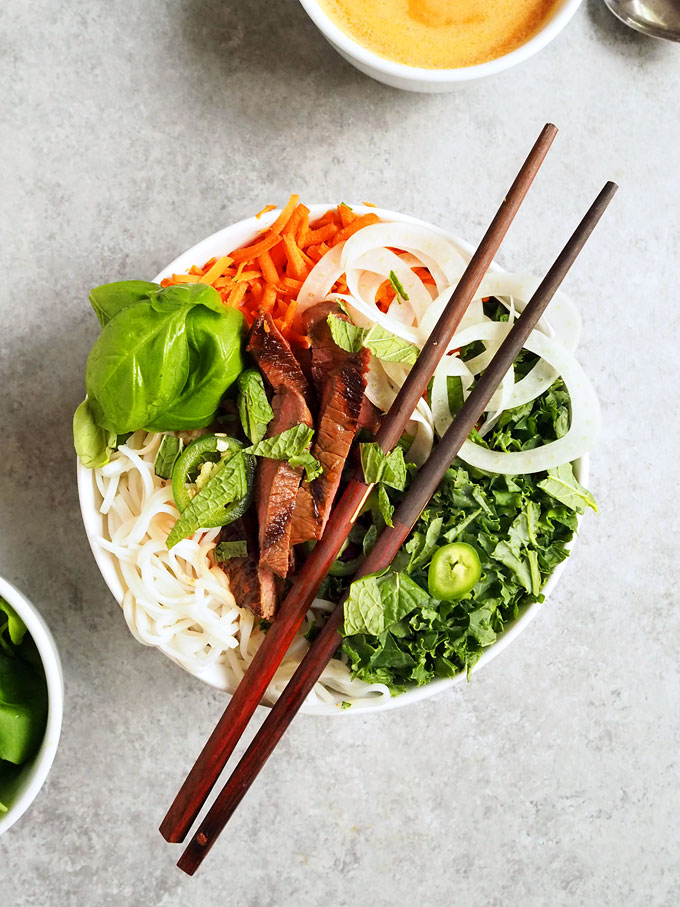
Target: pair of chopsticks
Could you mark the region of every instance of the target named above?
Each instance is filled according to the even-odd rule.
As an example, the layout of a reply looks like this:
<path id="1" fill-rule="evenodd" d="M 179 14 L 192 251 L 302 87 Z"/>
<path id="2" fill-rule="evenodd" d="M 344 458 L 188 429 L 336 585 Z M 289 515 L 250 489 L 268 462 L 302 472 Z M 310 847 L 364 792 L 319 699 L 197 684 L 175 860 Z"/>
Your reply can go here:
<path id="1" fill-rule="evenodd" d="M 371 488 L 358 478 L 352 480 L 338 503 L 324 535 L 301 572 L 244 678 L 161 825 L 161 832 L 170 842 L 183 840 L 240 737 L 298 629 L 322 579 L 336 556 Z M 514 326 L 426 464 L 421 468 L 393 519 L 393 527 L 386 528 L 363 563 L 357 577 L 389 566 L 463 443 L 481 415 L 505 373 L 510 367 L 614 194 L 616 185 L 607 183 Z M 542 132 L 467 269 L 384 422 L 378 440 L 386 453 L 395 446 L 483 277 L 544 158 L 557 130 L 549 124 Z M 338 631 L 343 619 L 343 603 L 338 604 L 197 831 L 178 864 L 185 871 L 193 875 L 342 641 Z"/>

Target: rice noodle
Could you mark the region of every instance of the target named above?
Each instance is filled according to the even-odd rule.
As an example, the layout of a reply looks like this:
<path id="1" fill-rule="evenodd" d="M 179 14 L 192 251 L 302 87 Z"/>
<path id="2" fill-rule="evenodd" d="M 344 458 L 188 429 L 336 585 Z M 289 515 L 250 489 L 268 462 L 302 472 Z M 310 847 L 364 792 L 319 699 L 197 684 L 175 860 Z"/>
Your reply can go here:
<path id="1" fill-rule="evenodd" d="M 233 693 L 263 639 L 258 620 L 247 609 L 239 608 L 224 572 L 211 558 L 220 529 L 202 530 L 168 550 L 166 544 L 167 534 L 178 514 L 169 484 L 155 475 L 154 462 L 161 434 L 137 432 L 115 452 L 107 465 L 95 471 L 95 481 L 101 497 L 100 507 L 107 533 L 96 541 L 116 557 L 125 590 L 122 607 L 126 621 L 135 638 L 144 645 L 157 647 L 188 672 L 199 677 L 209 674 L 226 690 Z M 309 702 L 338 703 L 346 700 L 359 707 L 390 697 L 386 686 L 353 680 L 345 663 L 334 658 L 309 696 Z M 314 618 L 333 606 L 328 602 L 317 600 L 266 693 L 267 702 L 276 701 L 309 646 L 303 636 Z"/>

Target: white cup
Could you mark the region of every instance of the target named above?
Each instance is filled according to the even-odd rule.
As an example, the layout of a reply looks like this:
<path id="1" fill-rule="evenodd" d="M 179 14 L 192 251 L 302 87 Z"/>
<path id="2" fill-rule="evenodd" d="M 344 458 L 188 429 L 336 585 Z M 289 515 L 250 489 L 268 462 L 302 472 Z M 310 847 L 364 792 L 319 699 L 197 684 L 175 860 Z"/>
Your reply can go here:
<path id="1" fill-rule="evenodd" d="M 392 61 L 372 52 L 345 33 L 326 15 L 318 0 L 300 0 L 303 7 L 327 40 L 346 60 L 363 73 L 379 81 L 396 88 L 419 92 L 442 92 L 452 90 L 460 83 L 493 75 L 524 61 L 543 48 L 559 34 L 576 12 L 583 0 L 562 0 L 554 14 L 549 18 L 535 35 L 517 49 L 505 55 L 481 64 L 453 69 L 429 69 L 414 67 Z"/>

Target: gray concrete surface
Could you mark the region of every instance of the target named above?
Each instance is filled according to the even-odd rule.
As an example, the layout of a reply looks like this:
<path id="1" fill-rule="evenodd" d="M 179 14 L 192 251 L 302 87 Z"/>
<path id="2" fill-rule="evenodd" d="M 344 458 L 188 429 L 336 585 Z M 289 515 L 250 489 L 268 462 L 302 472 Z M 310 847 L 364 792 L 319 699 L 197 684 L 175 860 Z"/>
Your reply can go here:
<path id="1" fill-rule="evenodd" d="M 356 73 L 328 48 L 295 0 L 58 2 L 2 3 L 2 297 L 0 342 L 0 571 L 40 604 L 61 648 L 67 703 L 62 743 L 49 782 L 26 817 L 0 841 L 0 903 L 5 907 L 144 905 L 353 905 L 502 907 L 550 905 L 677 905 L 680 901 L 679 775 L 678 420 L 680 213 L 680 50 L 629 33 L 591 0 L 554 44 L 518 70 L 438 98 L 397 93 Z M 133 641 L 89 554 L 78 511 L 70 435 L 71 413 L 83 394 L 83 368 L 98 327 L 86 301 L 89 287 L 110 279 L 149 276 L 199 238 L 296 190 L 309 200 L 367 200 L 433 220 L 476 241 L 538 130 L 550 118 L 563 130 L 504 248 L 502 261 L 519 270 L 545 267 L 605 179 L 619 180 L 622 192 L 567 284 L 585 316 L 581 357 L 601 395 L 607 424 L 591 469 L 601 514 L 587 516 L 578 548 L 558 594 L 522 638 L 465 687 L 417 706 L 379 716 L 297 720 L 200 874 L 191 881 L 174 868 L 179 851 L 163 843 L 155 827 L 223 704 L 223 698 Z"/>

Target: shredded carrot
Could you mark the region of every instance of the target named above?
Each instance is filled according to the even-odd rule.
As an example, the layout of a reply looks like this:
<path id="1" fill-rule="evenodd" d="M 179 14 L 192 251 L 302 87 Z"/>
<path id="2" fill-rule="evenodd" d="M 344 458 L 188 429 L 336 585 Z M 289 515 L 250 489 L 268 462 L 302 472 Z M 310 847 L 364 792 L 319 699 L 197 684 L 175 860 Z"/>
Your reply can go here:
<path id="1" fill-rule="evenodd" d="M 279 281 L 279 273 L 272 259 L 271 254 L 267 251 L 258 257 L 257 262 L 260 267 L 262 275 L 268 284 L 277 284 Z"/>
<path id="2" fill-rule="evenodd" d="M 247 288 L 247 284 L 244 282 L 240 282 L 235 285 L 233 290 L 230 293 L 227 299 L 228 305 L 238 309 L 245 296 Z"/>
<path id="3" fill-rule="evenodd" d="M 298 247 L 292 234 L 284 234 L 283 237 L 288 264 L 288 270 L 296 278 L 301 278 L 305 273 L 305 263 L 302 257 L 301 251 Z"/>
<path id="4" fill-rule="evenodd" d="M 276 234 L 280 234 L 288 222 L 299 202 L 299 196 L 296 194 L 292 194 L 289 199 L 286 205 L 279 216 L 270 229 L 271 233 Z"/>
<path id="5" fill-rule="evenodd" d="M 312 230 L 308 228 L 302 244 L 303 249 L 306 245 L 317 244 L 332 239 L 338 232 L 338 225 L 331 223 L 327 223 L 317 229 Z"/>
<path id="6" fill-rule="evenodd" d="M 370 213 L 358 217 L 352 222 L 336 233 L 331 243 L 332 246 L 344 241 L 364 227 L 378 222 L 379 218 L 376 214 Z"/>
<path id="7" fill-rule="evenodd" d="M 305 211 L 307 212 L 307 217 L 309 214 L 309 209 L 302 204 L 298 204 L 290 218 L 282 230 L 282 234 L 287 234 L 289 233 L 296 237 Z"/>
<path id="8" fill-rule="evenodd" d="M 276 288 L 269 284 L 265 287 L 262 299 L 261 308 L 263 312 L 269 312 L 274 306 L 276 302 L 277 296 Z"/>
<path id="9" fill-rule="evenodd" d="M 358 215 L 343 202 L 310 222 L 310 209 L 300 202 L 298 194 L 293 194 L 270 227 L 263 229 L 251 243 L 218 258 L 213 257 L 201 266 L 194 265 L 184 274 L 174 274 L 162 281 L 162 285 L 199 283 L 214 286 L 224 305 L 239 309 L 250 327 L 261 312 L 269 312 L 282 333 L 290 342 L 305 348 L 310 346 L 309 338 L 305 336 L 297 300 L 304 281 L 314 266 L 334 245 L 345 240 L 362 228 L 380 219 L 374 213 Z M 377 303 L 384 311 L 395 295 L 393 286 L 387 281 L 379 289 Z M 343 274 L 334 285 L 334 292 L 347 293 L 347 284 Z M 418 269 L 422 280 L 429 282 L 433 279 L 427 269 Z M 267 205 L 256 215 L 257 219 L 275 209 L 274 205 Z"/>
<path id="10" fill-rule="evenodd" d="M 293 299 L 289 305 L 283 320 L 283 329 L 286 333 L 291 326 L 292 326 L 297 306 L 297 300 Z"/>
<path id="11" fill-rule="evenodd" d="M 209 268 L 199 280 L 198 283 L 208 284 L 212 284 L 216 279 L 222 275 L 232 262 L 232 259 L 228 256 L 222 256 Z"/>
<path id="12" fill-rule="evenodd" d="M 270 250 L 280 241 L 280 237 L 271 231 L 266 234 L 264 238 L 258 242 L 249 246 L 236 250 L 231 253 L 231 257 L 234 262 L 251 262 L 261 255 L 265 252 Z"/>
<path id="13" fill-rule="evenodd" d="M 302 205 L 303 210 L 296 238 L 297 243 L 300 248 L 302 246 L 308 230 L 310 213 L 309 209 Z"/>
<path id="14" fill-rule="evenodd" d="M 355 220 L 357 216 L 353 210 L 347 205 L 345 203 L 341 203 L 337 208 L 338 213 L 342 222 L 342 226 L 344 227 Z"/>
<path id="15" fill-rule="evenodd" d="M 260 219 L 263 215 L 271 211 L 276 209 L 276 205 L 272 204 L 267 204 L 269 205 L 265 205 L 263 209 L 255 215 L 256 219 Z"/>

